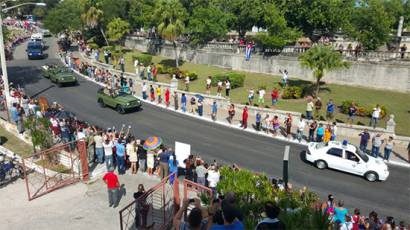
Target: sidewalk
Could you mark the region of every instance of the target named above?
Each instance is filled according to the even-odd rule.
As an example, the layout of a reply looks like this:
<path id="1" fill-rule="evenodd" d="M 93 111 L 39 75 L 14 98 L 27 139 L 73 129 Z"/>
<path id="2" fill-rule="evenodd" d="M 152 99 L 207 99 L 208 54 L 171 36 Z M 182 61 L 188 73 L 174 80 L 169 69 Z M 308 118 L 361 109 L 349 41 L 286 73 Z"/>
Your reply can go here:
<path id="1" fill-rule="evenodd" d="M 187 111 L 185 114 L 193 117 L 226 126 L 231 128 L 242 129 L 240 126 L 240 122 L 242 118 L 242 110 L 236 109 L 234 118 L 231 125 L 227 119 L 228 113 L 228 109 L 227 105 L 218 105 L 217 119 L 214 122 L 211 118 L 211 107 L 213 100 L 206 98 L 203 103 L 204 105 L 203 117 L 199 117 L 197 113 L 190 113 L 191 109 L 190 101 L 191 97 L 187 94 Z M 256 113 L 249 113 L 248 120 L 248 127 L 245 131 L 286 141 L 303 145 L 307 145 L 307 141 L 303 139 L 300 143 L 294 138 L 299 120 L 294 118 L 292 125 L 292 130 L 293 138 L 287 138 L 280 134 L 273 136 L 272 134 L 261 131 L 256 131 L 254 127 L 256 118 Z M 396 145 L 393 152 L 390 157 L 388 164 L 401 165 L 399 166 L 410 167 L 407 157 L 407 146 L 401 145 Z M 180 101 L 181 94 L 178 93 L 179 111 L 174 111 L 174 101 L 171 92 L 170 100 L 170 104 L 167 109 L 165 105 L 164 94 L 168 84 L 160 84 L 166 87 L 162 87 L 162 103 L 158 105 L 157 101 L 152 102 L 148 100 L 144 100 L 144 102 L 158 106 L 175 112 L 182 113 Z M 135 76 L 131 76 L 134 80 L 134 91 L 136 97 L 142 100 L 142 86 L 138 82 Z M 349 140 L 350 143 L 357 145 L 360 141 L 359 136 L 343 136 L 339 135 L 335 140 Z M 74 56 L 79 58 L 83 61 L 88 61 L 80 52 L 74 52 Z M 92 81 L 104 87 L 104 84 L 95 81 L 81 74 L 84 77 L 88 80 Z M 308 132 L 308 126 L 307 124 L 303 135 L 306 139 Z M 283 118 L 279 117 L 281 122 L 283 122 Z M 261 114 L 263 119 L 265 114 Z M 152 85 L 156 84 L 154 81 Z M 126 75 L 131 75 L 126 73 Z M 196 109 L 196 105 L 194 109 Z"/>

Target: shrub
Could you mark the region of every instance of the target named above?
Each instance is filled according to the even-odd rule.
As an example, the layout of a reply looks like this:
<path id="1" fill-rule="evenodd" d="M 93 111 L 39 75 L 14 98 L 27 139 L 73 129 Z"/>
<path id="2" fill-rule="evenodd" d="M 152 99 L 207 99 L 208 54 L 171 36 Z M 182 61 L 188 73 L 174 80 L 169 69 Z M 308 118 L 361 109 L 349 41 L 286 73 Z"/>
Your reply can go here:
<path id="1" fill-rule="evenodd" d="M 102 46 L 104 47 L 100 47 L 104 50 L 114 51 L 116 49 L 112 46 Z"/>
<path id="2" fill-rule="evenodd" d="M 94 43 L 88 43 L 89 47 L 92 49 L 98 49 L 99 48 L 98 44 Z"/>
<path id="3" fill-rule="evenodd" d="M 285 88 L 282 94 L 282 98 L 285 99 L 297 99 L 302 98 L 303 94 L 303 88 L 298 86 L 290 86 Z"/>
<path id="4" fill-rule="evenodd" d="M 244 74 L 233 72 L 229 72 L 227 73 L 223 73 L 215 75 L 211 77 L 211 85 L 213 86 L 217 86 L 218 81 L 224 81 L 228 79 L 231 83 L 231 89 L 237 88 L 239 87 L 243 87 L 245 79 L 246 76 Z"/>
<path id="5" fill-rule="evenodd" d="M 156 64 L 156 66 L 158 74 L 166 74 L 166 69 L 164 65 L 160 64 Z"/>
<path id="6" fill-rule="evenodd" d="M 146 54 L 141 54 L 139 55 L 133 55 L 132 57 L 134 61 L 136 59 L 140 62 L 138 63 L 142 63 L 145 66 L 150 65 L 152 62 L 152 55 Z"/>
<path id="7" fill-rule="evenodd" d="M 356 114 L 357 116 L 366 117 L 371 117 L 373 112 L 373 108 L 377 107 L 375 106 L 369 107 L 365 107 L 360 105 L 357 103 L 355 103 L 357 109 Z M 351 100 L 344 100 L 346 101 L 342 101 L 342 102 L 339 108 L 340 108 L 340 112 L 344 114 L 348 114 L 349 108 L 351 105 L 353 101 Z M 380 117 L 383 118 L 387 115 L 387 110 L 385 106 L 383 105 L 380 106 L 381 110 Z"/>
<path id="8" fill-rule="evenodd" d="M 188 74 L 190 81 L 193 81 L 198 79 L 198 75 L 197 74 L 193 72 L 189 72 Z"/>

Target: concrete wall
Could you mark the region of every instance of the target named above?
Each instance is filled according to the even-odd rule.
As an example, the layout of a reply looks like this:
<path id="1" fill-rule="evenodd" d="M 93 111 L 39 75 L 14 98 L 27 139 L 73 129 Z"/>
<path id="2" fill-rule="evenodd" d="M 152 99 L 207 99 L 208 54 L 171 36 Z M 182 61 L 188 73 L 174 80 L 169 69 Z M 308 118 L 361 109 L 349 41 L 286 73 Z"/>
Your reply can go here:
<path id="1" fill-rule="evenodd" d="M 279 69 L 287 69 L 290 77 L 298 78 L 304 80 L 314 80 L 310 70 L 300 67 L 297 57 L 285 56 L 277 56 L 265 57 L 261 55 L 255 55 L 251 57 L 250 61 L 245 61 L 244 55 L 215 49 L 203 49 L 193 50 L 189 48 L 183 48 L 179 53 L 180 58 L 186 61 L 198 64 L 205 64 L 236 70 L 279 75 Z M 379 89 L 385 89 L 403 92 L 410 92 L 410 65 L 395 63 L 369 63 L 355 62 L 347 69 L 327 73 L 323 80 L 329 83 L 333 83 L 358 86 Z M 145 52 L 155 53 L 166 57 L 175 58 L 174 50 L 171 46 L 165 45 L 160 46 L 146 40 L 139 38 L 128 38 L 124 44 L 129 48 L 136 49 Z"/>

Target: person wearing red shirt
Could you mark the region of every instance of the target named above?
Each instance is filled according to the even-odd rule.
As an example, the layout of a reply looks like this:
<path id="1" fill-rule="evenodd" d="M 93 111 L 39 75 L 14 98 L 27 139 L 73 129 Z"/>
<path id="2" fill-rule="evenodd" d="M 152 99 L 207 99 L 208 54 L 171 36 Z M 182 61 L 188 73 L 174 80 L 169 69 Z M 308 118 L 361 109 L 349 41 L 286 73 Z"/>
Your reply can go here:
<path id="1" fill-rule="evenodd" d="M 242 117 L 242 123 L 241 127 L 245 129 L 247 128 L 248 113 L 248 109 L 246 105 L 243 110 Z"/>
<path id="2" fill-rule="evenodd" d="M 360 218 L 361 218 L 360 215 L 360 210 L 356 208 L 354 211 L 354 214 L 352 218 L 353 226 L 352 230 L 359 230 Z"/>
<path id="3" fill-rule="evenodd" d="M 168 87 L 165 92 L 165 101 L 166 107 L 168 107 L 170 103 L 170 92 Z"/>
<path id="4" fill-rule="evenodd" d="M 272 106 L 275 106 L 278 100 L 279 96 L 279 92 L 277 88 L 274 88 L 271 93 L 272 102 Z"/>
<path id="5" fill-rule="evenodd" d="M 103 180 L 107 185 L 108 193 L 109 208 L 113 206 L 115 209 L 118 205 L 118 198 L 120 185 L 119 182 L 117 175 L 115 174 L 113 169 L 109 169 L 109 171 L 104 175 Z"/>

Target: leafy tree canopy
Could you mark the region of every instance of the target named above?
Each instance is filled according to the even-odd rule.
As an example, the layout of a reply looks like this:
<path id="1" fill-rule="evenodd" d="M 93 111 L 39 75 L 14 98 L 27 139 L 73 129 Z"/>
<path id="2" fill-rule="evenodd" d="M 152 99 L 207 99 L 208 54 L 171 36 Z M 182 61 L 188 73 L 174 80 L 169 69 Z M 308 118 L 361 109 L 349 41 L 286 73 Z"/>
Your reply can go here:
<path id="1" fill-rule="evenodd" d="M 115 42 L 119 41 L 120 40 L 124 37 L 125 34 L 129 33 L 130 25 L 128 22 L 119 18 L 115 18 L 108 24 L 107 29 L 108 27 L 107 35 L 109 40 Z"/>
<path id="2" fill-rule="evenodd" d="M 80 17 L 85 7 L 87 0 L 65 0 L 60 2 L 56 7 L 50 10 L 44 20 L 44 24 L 46 28 L 48 28 L 51 32 L 56 34 L 62 31 L 67 30 L 80 30 L 83 25 Z"/>

